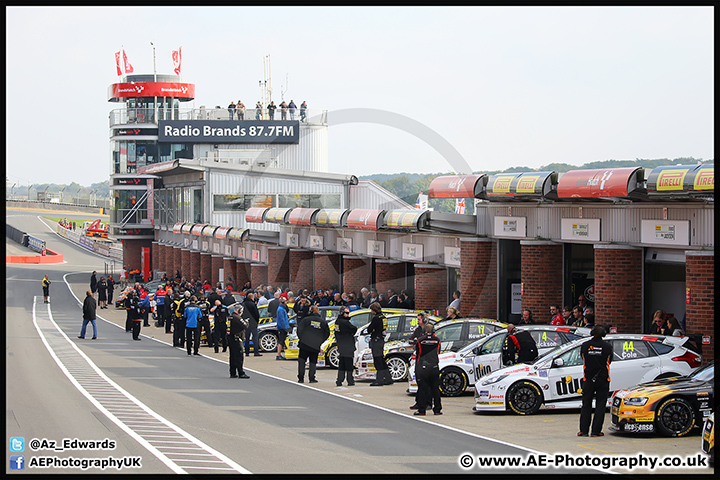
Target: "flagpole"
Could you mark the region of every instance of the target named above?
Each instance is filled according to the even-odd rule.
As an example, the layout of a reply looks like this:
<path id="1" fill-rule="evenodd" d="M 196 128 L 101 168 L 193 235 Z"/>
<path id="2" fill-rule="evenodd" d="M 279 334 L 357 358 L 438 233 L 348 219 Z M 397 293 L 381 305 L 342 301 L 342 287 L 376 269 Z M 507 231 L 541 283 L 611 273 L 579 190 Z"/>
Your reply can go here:
<path id="1" fill-rule="evenodd" d="M 155 47 L 153 41 L 150 41 L 150 45 L 152 46 L 153 54 L 153 63 L 154 79 L 154 83 L 157 83 L 156 60 L 156 56 Z M 158 113 L 157 96 L 154 96 L 154 113 L 155 123 L 157 123 L 158 119 Z M 156 90 L 155 87 L 154 90 Z"/>

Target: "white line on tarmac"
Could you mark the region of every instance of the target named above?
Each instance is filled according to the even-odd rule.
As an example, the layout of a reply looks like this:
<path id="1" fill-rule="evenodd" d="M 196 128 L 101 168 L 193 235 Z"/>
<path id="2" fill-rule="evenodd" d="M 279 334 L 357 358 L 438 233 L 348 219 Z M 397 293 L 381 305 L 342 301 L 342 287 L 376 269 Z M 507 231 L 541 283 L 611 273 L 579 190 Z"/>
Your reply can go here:
<path id="1" fill-rule="evenodd" d="M 50 304 L 47 304 L 49 321 L 70 346 L 76 351 L 99 376 L 119 392 L 153 418 L 165 425 L 166 428 L 177 433 L 202 450 L 216 457 L 239 473 L 248 474 L 252 473 L 228 457 L 178 427 L 159 415 L 112 380 L 98 367 L 92 361 L 75 343 L 71 341 L 53 319 Z M 92 396 L 67 369 L 47 340 L 37 321 L 35 297 L 33 297 L 33 322 L 44 344 L 55 361 L 74 386 L 94 405 L 119 427 L 139 443 L 175 473 L 187 473 L 184 469 L 170 459 L 135 431 L 140 428 L 132 429 L 105 408 L 104 404 Z M 134 407 L 132 411 L 138 411 Z"/>
<path id="2" fill-rule="evenodd" d="M 423 422 L 434 426 L 470 436 L 490 442 L 492 442 L 525 451 L 537 455 L 547 455 L 547 453 L 532 449 L 519 445 L 469 432 L 453 427 L 437 423 L 405 414 L 380 406 L 369 403 L 343 395 L 313 387 L 306 384 L 300 384 L 294 381 L 286 379 L 262 372 L 246 368 L 247 371 L 270 378 L 284 382 L 303 388 L 307 388 L 369 407 L 373 408 L 416 421 Z M 78 303 L 82 303 L 72 290 L 66 278 L 70 274 L 66 274 L 63 278 L 70 292 L 76 299 Z M 151 339 L 169 346 L 170 344 L 162 340 L 141 334 L 143 337 Z M 199 355 L 203 357 L 224 364 L 228 362 L 201 354 Z M 605 473 L 616 473 L 600 469 L 601 468 L 587 467 Z M 124 328 L 108 320 L 104 319 L 103 320 L 119 328 Z M 174 347 L 179 349 L 181 347 Z"/>

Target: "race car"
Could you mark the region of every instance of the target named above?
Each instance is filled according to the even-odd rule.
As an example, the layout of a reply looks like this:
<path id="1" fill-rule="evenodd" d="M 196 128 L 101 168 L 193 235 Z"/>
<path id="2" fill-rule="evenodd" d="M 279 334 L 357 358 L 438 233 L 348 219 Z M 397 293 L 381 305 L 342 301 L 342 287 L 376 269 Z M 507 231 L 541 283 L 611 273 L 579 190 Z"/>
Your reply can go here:
<path id="1" fill-rule="evenodd" d="M 711 412 L 709 416 L 705 420 L 703 428 L 703 433 L 702 438 L 701 449 L 704 453 L 708 455 L 709 464 L 714 467 L 715 454 L 714 449 L 714 412 Z"/>
<path id="2" fill-rule="evenodd" d="M 330 336 L 322 345 L 319 353 L 317 366 L 328 366 L 332 368 L 338 368 L 339 364 L 339 353 L 335 336 L 335 331 L 334 326 L 337 315 L 329 322 L 330 330 Z M 351 323 L 357 327 L 359 331 L 371 321 L 373 313 L 368 309 L 359 309 L 350 312 L 349 318 Z M 299 351 L 297 334 L 296 330 L 290 332 L 286 341 L 287 348 L 285 352 L 286 359 L 291 358 L 297 358 Z M 394 314 L 407 314 L 416 315 L 417 311 L 413 311 L 402 309 L 392 309 L 386 308 L 382 311 L 388 318 Z"/>
<path id="3" fill-rule="evenodd" d="M 440 387 L 442 395 L 451 397 L 458 396 L 467 391 L 474 391 L 477 380 L 485 375 L 502 367 L 502 349 L 508 334 L 507 329 L 503 329 L 470 344 L 456 353 L 444 353 L 439 356 L 440 382 Z M 543 325 L 516 326 L 516 331 L 527 330 L 535 341 L 538 348 L 538 355 L 541 356 L 556 348 L 569 342 L 590 334 L 590 328 Z M 417 384 L 414 373 L 414 363 L 411 363 L 408 393 L 413 394 L 417 392 Z"/>
<path id="4" fill-rule="evenodd" d="M 510 410 L 521 415 L 534 414 L 544 405 L 546 409 L 581 408 L 580 382 L 583 376 L 583 364 L 580 348 L 587 338 L 581 338 L 564 345 L 528 364 L 520 364 L 500 369 L 485 376 L 476 384 L 474 412 Z M 636 334 L 611 334 L 604 338 L 613 346 L 613 358 L 610 368 L 610 392 L 633 387 L 644 382 L 689 374 L 700 365 L 702 359 L 699 355 L 683 346 L 689 337 L 671 337 Z M 612 399 L 610 395 L 606 406 L 611 405 Z"/>
<path id="5" fill-rule="evenodd" d="M 391 337 L 386 337 L 384 355 L 393 381 L 402 381 L 406 379 L 410 370 L 410 361 L 415 347 L 406 341 L 418 325 L 416 314 L 412 315 L 405 314 L 403 318 L 397 319 L 388 317 L 388 331 Z M 429 316 L 436 329 L 435 333 L 441 339 L 441 352 L 458 350 L 469 343 L 506 327 L 503 323 L 488 319 L 458 319 L 442 321 L 439 317 Z M 372 380 L 376 378 L 376 373 L 372 353 L 369 348 L 369 335 L 361 332 L 356 335 L 355 380 Z M 359 350 L 360 345 L 365 347 Z"/>
<path id="6" fill-rule="evenodd" d="M 698 369 L 687 377 L 669 378 L 642 384 L 630 389 L 617 391 L 612 399 L 610 431 L 642 433 L 656 432 L 664 436 L 679 437 L 688 434 L 695 425 L 700 425 L 703 419 L 709 415 L 713 407 L 714 387 L 714 361 Z"/>
<path id="7" fill-rule="evenodd" d="M 258 333 L 259 343 L 262 351 L 269 352 L 273 352 L 277 351 L 278 336 L 277 323 L 274 319 L 267 314 L 267 306 L 262 306 L 265 316 L 262 320 L 270 319 L 270 321 L 264 321 L 258 325 Z M 328 306 L 324 307 L 320 307 L 320 314 L 328 323 L 332 322 L 336 319 L 341 307 L 337 306 Z M 296 323 L 297 314 L 290 308 L 288 315 L 290 330 L 292 331 Z"/>

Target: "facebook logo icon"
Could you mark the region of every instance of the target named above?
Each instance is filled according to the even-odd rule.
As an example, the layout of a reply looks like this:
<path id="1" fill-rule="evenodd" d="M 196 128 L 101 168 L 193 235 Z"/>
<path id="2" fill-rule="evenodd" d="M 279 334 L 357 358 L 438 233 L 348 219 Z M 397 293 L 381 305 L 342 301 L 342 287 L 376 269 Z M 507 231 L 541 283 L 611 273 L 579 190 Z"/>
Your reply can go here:
<path id="1" fill-rule="evenodd" d="M 24 470 L 24 455 L 11 455 L 10 458 L 10 469 L 13 470 Z"/>

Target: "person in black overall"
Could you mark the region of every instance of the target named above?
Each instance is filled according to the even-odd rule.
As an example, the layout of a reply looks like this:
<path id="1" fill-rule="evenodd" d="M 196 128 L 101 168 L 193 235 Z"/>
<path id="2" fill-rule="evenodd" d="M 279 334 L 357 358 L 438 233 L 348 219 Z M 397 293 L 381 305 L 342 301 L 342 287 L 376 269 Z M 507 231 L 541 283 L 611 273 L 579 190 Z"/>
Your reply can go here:
<path id="1" fill-rule="evenodd" d="M 416 401 L 417 407 L 417 411 L 413 414 L 422 416 L 426 414 L 426 406 L 430 404 L 432 399 L 434 415 L 441 415 L 442 406 L 441 399 L 439 373 L 439 355 L 441 343 L 439 339 L 433 331 L 433 326 L 427 323 L 424 327 L 424 334 L 417 338 L 415 347 L 416 361 L 416 376 L 418 387 L 418 392 Z"/>
<path id="2" fill-rule="evenodd" d="M 389 385 L 393 383 L 384 355 L 385 336 L 387 327 L 387 320 L 383 314 L 381 304 L 377 302 L 370 305 L 373 316 L 367 331 L 370 336 L 370 346 L 373 358 L 374 365 L 377 372 L 375 381 L 370 384 L 370 386 L 376 386 Z"/>
<path id="3" fill-rule="evenodd" d="M 610 378 L 609 369 L 613 354 L 612 345 L 603 339 L 606 330 L 601 326 L 594 326 L 591 332 L 592 338 L 581 345 L 581 355 L 583 360 L 582 403 L 580 418 L 580 430 L 577 436 L 587 436 L 591 426 L 591 417 L 593 413 L 592 401 L 595 401 L 594 416 L 592 423 L 591 437 L 604 436 L 602 430 L 609 391 Z"/>

